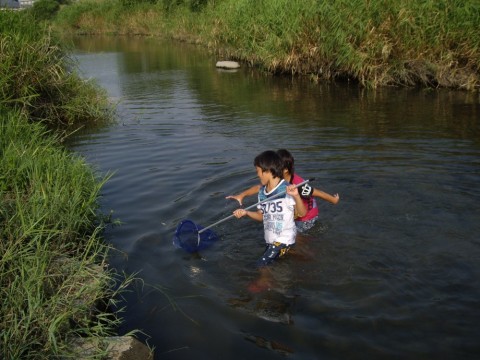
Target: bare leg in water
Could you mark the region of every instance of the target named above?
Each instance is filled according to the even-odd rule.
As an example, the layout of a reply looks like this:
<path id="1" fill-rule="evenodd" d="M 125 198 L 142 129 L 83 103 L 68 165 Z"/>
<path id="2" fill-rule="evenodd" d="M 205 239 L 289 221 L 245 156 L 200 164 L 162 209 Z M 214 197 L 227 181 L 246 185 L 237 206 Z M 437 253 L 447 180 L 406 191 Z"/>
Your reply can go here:
<path id="1" fill-rule="evenodd" d="M 248 286 L 249 291 L 253 293 L 256 293 L 268 290 L 274 287 L 274 279 L 272 274 L 272 270 L 268 266 L 264 266 L 259 269 L 259 277 L 253 282 Z"/>

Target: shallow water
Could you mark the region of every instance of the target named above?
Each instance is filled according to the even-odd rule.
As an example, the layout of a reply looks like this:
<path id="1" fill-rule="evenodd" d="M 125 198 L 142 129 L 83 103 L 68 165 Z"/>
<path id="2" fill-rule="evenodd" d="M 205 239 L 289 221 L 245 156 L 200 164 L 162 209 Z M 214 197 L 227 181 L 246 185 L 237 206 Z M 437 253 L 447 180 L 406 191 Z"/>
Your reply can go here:
<path id="1" fill-rule="evenodd" d="M 103 189 L 102 208 L 124 223 L 106 230 L 107 239 L 119 250 L 111 256 L 112 265 L 144 280 L 125 295 L 127 308 L 121 333 L 138 328 L 146 334 L 139 337 L 156 348 L 156 359 L 241 359 L 252 358 L 327 359 L 366 358 L 451 359 L 474 358 L 480 354 L 479 335 L 480 264 L 480 95 L 461 92 L 407 89 L 363 90 L 354 85 L 322 84 L 267 76 L 246 68 L 233 72 L 219 71 L 214 66 L 217 59 L 201 48 L 145 38 L 77 38 L 74 56 L 83 76 L 96 79 L 118 106 L 118 123 L 101 129 L 88 129 L 76 135 L 68 145 L 99 169 L 99 173 L 115 172 Z M 231 219 L 213 228 L 221 240 L 198 254 L 190 254 L 171 245 L 175 228 L 183 218 L 205 226 L 230 215 L 237 203 L 224 198 L 257 183 L 252 159 L 263 150 L 286 148 L 294 154 L 297 172 L 305 178 L 315 177 L 314 186 L 331 194 L 339 192 L 341 200 L 337 206 L 319 200 L 320 221 L 298 244 L 294 253 L 274 266 L 276 284 L 268 291 L 253 294 L 246 288 L 258 275 L 253 265 L 263 249 L 262 225 L 247 219 Z M 246 206 L 257 201 L 252 198 L 245 200 Z"/>

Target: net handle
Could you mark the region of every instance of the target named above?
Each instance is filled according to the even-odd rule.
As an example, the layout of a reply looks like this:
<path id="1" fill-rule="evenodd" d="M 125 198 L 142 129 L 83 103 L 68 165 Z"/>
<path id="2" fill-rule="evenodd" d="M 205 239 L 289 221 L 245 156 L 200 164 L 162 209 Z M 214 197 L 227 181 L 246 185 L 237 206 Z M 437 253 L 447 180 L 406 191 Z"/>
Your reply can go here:
<path id="1" fill-rule="evenodd" d="M 285 194 L 286 192 L 287 191 L 283 191 L 281 192 L 276 194 L 264 200 L 258 202 L 245 208 L 245 210 L 247 210 L 269 201 Z M 220 220 L 206 227 L 205 227 L 198 231 L 198 234 L 202 233 L 208 229 L 217 225 L 234 217 L 236 215 L 232 214 L 227 217 Z M 310 178 L 298 184 L 295 184 L 295 188 L 297 188 L 311 181 L 315 181 L 315 178 Z"/>

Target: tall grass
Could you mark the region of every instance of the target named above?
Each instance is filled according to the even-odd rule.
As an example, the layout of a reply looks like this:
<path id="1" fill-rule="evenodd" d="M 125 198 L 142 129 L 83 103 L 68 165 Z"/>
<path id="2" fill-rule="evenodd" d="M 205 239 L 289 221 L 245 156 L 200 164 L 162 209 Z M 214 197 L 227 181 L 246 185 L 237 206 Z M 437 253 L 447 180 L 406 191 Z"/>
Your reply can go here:
<path id="1" fill-rule="evenodd" d="M 59 147 L 53 138 L 44 136 L 47 131 L 43 124 L 31 124 L 25 116 L 18 112 L 2 110 L 0 118 L 0 204 L 0 330 L 0 354 L 7 359 L 49 358 L 53 356 L 67 355 L 72 351 L 71 340 L 78 336 L 104 336 L 112 333 L 120 320 L 114 316 L 110 317 L 98 313 L 98 303 L 110 299 L 117 289 L 126 285 L 105 267 L 108 248 L 101 240 L 102 223 L 98 221 L 99 191 L 107 178 L 98 179 L 93 170 L 80 158 Z"/>
<path id="2" fill-rule="evenodd" d="M 143 3 L 137 6 L 125 8 L 119 0 L 81 0 L 63 9 L 56 19 L 63 30 L 69 28 L 81 32 L 98 33 L 133 34 L 138 33 L 176 38 L 203 44 L 226 56 L 259 66 L 270 72 L 307 75 L 319 80 L 344 78 L 357 81 L 367 87 L 390 85 L 411 86 L 415 85 L 448 87 L 472 90 L 478 89 L 480 84 L 480 3 L 476 0 L 436 0 L 414 1 L 407 0 L 391 1 L 342 0 L 330 1 L 308 0 L 222 0 L 203 2 L 201 7 L 193 7 L 191 1 L 178 1 L 158 0 L 155 5 Z M 136 19 L 148 13 L 140 25 Z"/>
<path id="3" fill-rule="evenodd" d="M 111 305 L 115 305 L 115 296 L 133 281 L 131 277 L 121 277 L 105 266 L 109 248 L 100 238 L 105 224 L 99 210 L 100 191 L 108 176 L 100 178 L 84 160 L 61 147 L 60 142 L 64 134 L 89 123 L 111 121 L 111 113 L 106 96 L 93 84 L 84 82 L 75 73 L 58 42 L 52 37 L 47 27 L 38 23 L 25 12 L 0 12 L 0 358 L 5 359 L 41 359 L 74 357 L 74 339 L 80 336 L 97 338 L 112 334 L 119 323 L 120 308 L 112 313 L 104 310 Z M 100 346 L 90 353 L 92 358 L 99 358 L 107 351 Z"/>
<path id="4" fill-rule="evenodd" d="M 72 62 L 46 25 L 38 24 L 32 17 L 22 13 L 0 12 L 0 105 L 7 108 L 20 110 L 24 113 L 33 121 L 43 122 L 57 129 L 64 128 L 80 127 L 88 123 L 106 121 L 111 121 L 111 112 L 105 92 L 93 83 L 86 82 L 79 77 Z"/>
<path id="5" fill-rule="evenodd" d="M 139 35 L 166 34 L 167 30 L 164 23 L 158 19 L 158 15 L 164 13 L 164 7 L 143 1 L 135 1 L 130 4 L 124 5 L 129 1 L 113 0 L 86 0 L 77 2 L 69 6 L 64 7 L 57 16 L 55 22 L 61 34 L 66 29 L 74 29 L 75 33 L 83 35 L 94 34 Z"/>
<path id="6" fill-rule="evenodd" d="M 11 202 L 7 197 L 3 203 L 7 210 L 12 210 L 8 223 L 4 224 L 3 231 L 16 238 L 22 238 L 24 229 L 39 228 L 45 228 L 56 232 L 56 243 L 51 242 L 53 247 L 61 248 L 69 245 L 71 241 L 75 240 L 82 235 L 81 231 L 89 226 L 96 218 L 96 203 L 103 180 L 99 181 L 94 175 L 92 170 L 81 160 L 68 155 L 58 147 L 58 143 L 51 137 L 46 137 L 47 131 L 32 125 L 12 119 L 12 115 L 8 115 L 3 121 L 0 131 L 4 142 L 9 142 L 2 145 L 2 190 L 7 194 L 13 195 Z M 75 249 L 78 244 L 76 240 L 71 248 Z"/>

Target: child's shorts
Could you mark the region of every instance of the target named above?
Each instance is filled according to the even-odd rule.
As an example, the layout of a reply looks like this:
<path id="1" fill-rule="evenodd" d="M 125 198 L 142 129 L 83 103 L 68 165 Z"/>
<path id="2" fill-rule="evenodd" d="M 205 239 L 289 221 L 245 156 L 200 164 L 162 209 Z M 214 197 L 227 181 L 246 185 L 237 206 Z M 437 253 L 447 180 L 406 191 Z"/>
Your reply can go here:
<path id="1" fill-rule="evenodd" d="M 318 216 L 317 216 L 314 218 L 309 220 L 303 221 L 295 221 L 296 226 L 299 233 L 303 233 L 307 231 L 312 228 L 315 224 L 315 223 L 318 218 Z"/>
<path id="2" fill-rule="evenodd" d="M 265 251 L 262 256 L 257 262 L 257 266 L 260 267 L 266 266 L 272 263 L 276 259 L 283 256 L 292 248 L 294 244 L 288 245 L 279 242 L 275 242 L 272 244 L 268 244 Z"/>

